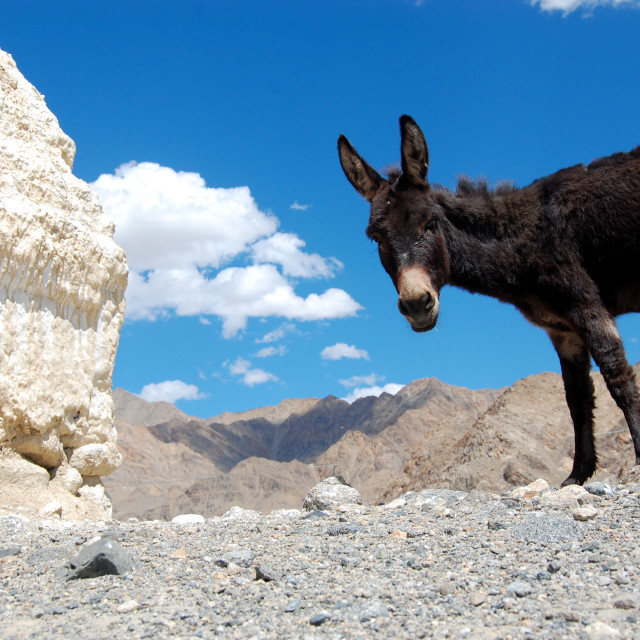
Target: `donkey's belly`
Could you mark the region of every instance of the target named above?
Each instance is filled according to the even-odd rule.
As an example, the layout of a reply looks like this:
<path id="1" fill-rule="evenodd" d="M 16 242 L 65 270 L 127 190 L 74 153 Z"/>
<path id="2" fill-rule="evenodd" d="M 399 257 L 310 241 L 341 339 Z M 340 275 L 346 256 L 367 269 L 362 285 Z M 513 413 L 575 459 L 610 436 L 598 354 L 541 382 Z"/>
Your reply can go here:
<path id="1" fill-rule="evenodd" d="M 516 305 L 523 314 L 531 323 L 548 331 L 559 332 L 571 332 L 572 330 L 566 319 L 558 314 L 546 303 L 533 295 L 526 300 Z"/>
<path id="2" fill-rule="evenodd" d="M 640 284 L 635 284 L 622 288 L 614 294 L 611 301 L 606 300 L 605 305 L 612 315 L 617 316 L 627 313 L 640 312 Z"/>

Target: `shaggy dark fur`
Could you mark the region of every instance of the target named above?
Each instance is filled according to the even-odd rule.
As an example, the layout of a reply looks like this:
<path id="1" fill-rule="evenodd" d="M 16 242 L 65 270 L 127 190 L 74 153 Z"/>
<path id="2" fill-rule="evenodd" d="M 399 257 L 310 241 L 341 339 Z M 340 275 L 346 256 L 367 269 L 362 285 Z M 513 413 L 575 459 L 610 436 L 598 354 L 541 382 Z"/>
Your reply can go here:
<path id="1" fill-rule="evenodd" d="M 402 170 L 390 173 L 386 181 L 359 156 L 343 135 L 338 144 L 342 168 L 352 185 L 372 204 L 367 234 L 378 243 L 381 261 L 400 293 L 398 306 L 416 331 L 426 331 L 435 326 L 439 307 L 439 290 L 447 283 L 513 304 L 533 323 L 547 330 L 560 359 L 567 400 L 575 430 L 575 458 L 572 472 L 563 484 L 583 483 L 595 472 L 597 461 L 593 433 L 594 390 L 590 376 L 591 356 L 598 364 L 611 395 L 623 411 L 633 439 L 637 465 L 640 461 L 640 401 L 632 370 L 627 361 L 614 318 L 620 314 L 640 311 L 640 148 L 558 171 L 521 189 L 505 184 L 491 190 L 486 183 L 460 178 L 455 193 L 427 183 L 428 149 L 422 131 L 410 116 L 400 118 Z"/>

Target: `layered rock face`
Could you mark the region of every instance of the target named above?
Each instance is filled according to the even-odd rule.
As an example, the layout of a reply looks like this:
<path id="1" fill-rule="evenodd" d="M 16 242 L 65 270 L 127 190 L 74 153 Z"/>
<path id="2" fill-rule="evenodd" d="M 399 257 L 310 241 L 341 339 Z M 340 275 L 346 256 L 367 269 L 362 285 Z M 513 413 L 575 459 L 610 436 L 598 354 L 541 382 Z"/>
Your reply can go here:
<path id="1" fill-rule="evenodd" d="M 58 488 L 98 500 L 107 511 L 109 507 L 98 478 L 116 469 L 122 459 L 116 447 L 111 391 L 113 366 L 125 309 L 124 295 L 128 271 L 125 253 L 113 240 L 114 227 L 102 211 L 98 198 L 88 185 L 72 174 L 75 146 L 46 105 L 43 96 L 20 74 L 11 56 L 0 50 L 0 468 L 26 468 L 27 461 L 49 471 L 48 491 Z M 0 484 L 24 483 L 24 473 L 0 478 Z M 42 475 L 40 470 L 33 469 L 34 478 Z"/>

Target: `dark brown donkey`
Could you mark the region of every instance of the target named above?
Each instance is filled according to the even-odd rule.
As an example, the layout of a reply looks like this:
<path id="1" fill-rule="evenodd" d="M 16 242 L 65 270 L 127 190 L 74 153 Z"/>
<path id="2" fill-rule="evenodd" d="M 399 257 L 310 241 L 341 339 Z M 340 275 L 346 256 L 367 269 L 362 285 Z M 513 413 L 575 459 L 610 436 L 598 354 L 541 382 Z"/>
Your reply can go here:
<path id="1" fill-rule="evenodd" d="M 631 433 L 636 455 L 636 464 L 640 464 L 640 401 L 632 370 L 627 360 L 614 317 L 623 313 L 640 311 L 640 147 L 592 162 L 589 166 L 577 165 L 538 180 L 525 188 L 499 187 L 495 190 L 461 178 L 455 192 L 427 183 L 428 149 L 423 133 L 412 118 L 401 117 L 401 168 L 384 179 L 358 155 L 344 135 L 338 141 L 341 165 L 350 183 L 372 204 L 367 235 L 378 244 L 380 259 L 399 293 L 398 308 L 417 333 L 433 329 L 438 318 L 440 287 L 450 284 L 513 304 L 529 321 L 547 330 L 560 359 L 565 392 L 575 431 L 575 456 L 572 472 L 563 484 L 582 484 L 595 472 L 597 461 L 593 431 L 594 390 L 590 375 L 591 355 L 599 367 L 610 392 L 624 414 Z"/>

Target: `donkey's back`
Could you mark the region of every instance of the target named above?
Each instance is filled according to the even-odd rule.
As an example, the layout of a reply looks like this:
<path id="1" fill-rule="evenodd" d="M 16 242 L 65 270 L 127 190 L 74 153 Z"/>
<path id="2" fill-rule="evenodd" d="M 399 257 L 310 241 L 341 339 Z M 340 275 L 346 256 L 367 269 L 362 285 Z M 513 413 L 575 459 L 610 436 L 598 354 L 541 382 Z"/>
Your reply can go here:
<path id="1" fill-rule="evenodd" d="M 629 152 L 616 154 L 595 160 L 587 166 L 579 165 L 561 170 L 547 177 L 537 180 L 524 190 L 534 190 L 540 203 L 544 233 L 547 241 L 554 235 L 553 245 L 556 257 L 561 259 L 568 254 L 574 256 L 597 285 L 606 307 L 614 315 L 640 310 L 640 145 Z"/>

